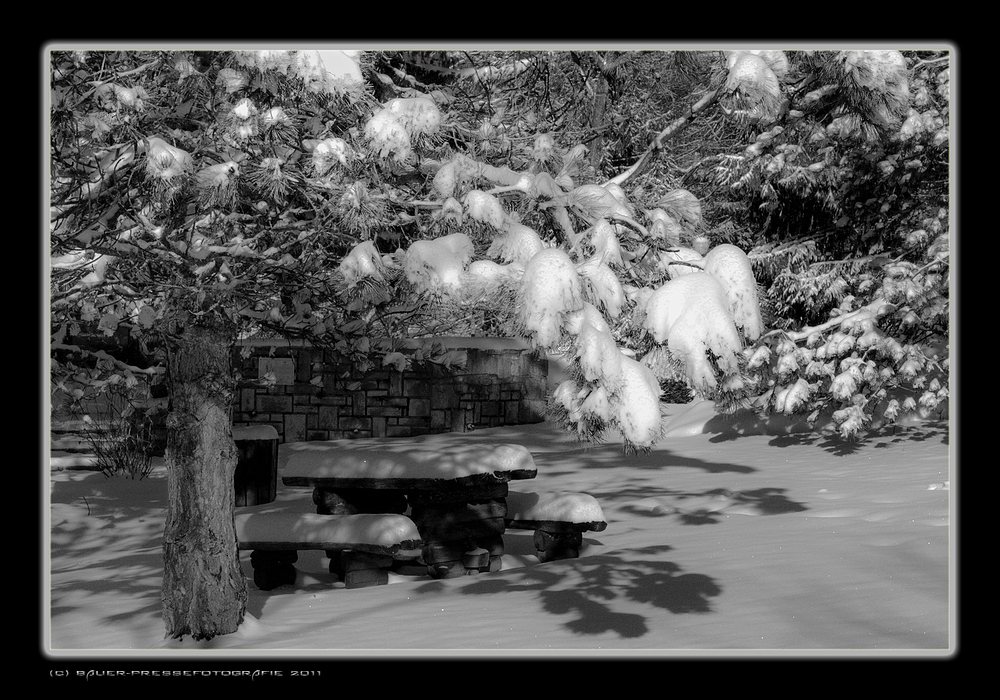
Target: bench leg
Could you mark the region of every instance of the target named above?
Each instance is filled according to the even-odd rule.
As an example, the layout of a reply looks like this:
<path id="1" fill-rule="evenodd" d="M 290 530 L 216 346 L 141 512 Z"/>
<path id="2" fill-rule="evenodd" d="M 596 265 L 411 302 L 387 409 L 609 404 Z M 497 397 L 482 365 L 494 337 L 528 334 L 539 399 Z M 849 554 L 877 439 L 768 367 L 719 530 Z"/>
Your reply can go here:
<path id="1" fill-rule="evenodd" d="M 427 567 L 428 574 L 434 578 L 453 578 L 466 575 L 467 571 L 463 561 L 465 554 L 474 548 L 474 544 L 466 537 L 461 539 L 450 541 L 428 541 L 422 549 L 422 557 Z"/>
<path id="2" fill-rule="evenodd" d="M 377 554 L 348 550 L 341 552 L 341 566 L 345 587 L 351 589 L 388 584 L 389 570 L 393 563 L 392 555 Z"/>
<path id="3" fill-rule="evenodd" d="M 582 532 L 551 532 L 543 530 L 536 530 L 534 534 L 534 544 L 538 558 L 542 562 L 552 561 L 561 559 L 578 558 L 582 543 Z"/>
<path id="4" fill-rule="evenodd" d="M 435 578 L 450 578 L 462 576 L 467 574 L 500 570 L 503 548 L 504 516 L 507 510 L 505 497 L 500 496 L 474 501 L 459 500 L 434 503 L 418 503 L 411 508 L 410 516 L 426 543 L 422 555 L 429 575 Z"/>
<path id="5" fill-rule="evenodd" d="M 255 550 L 251 552 L 250 559 L 254 572 L 253 581 L 260 590 L 270 590 L 285 584 L 294 585 L 296 578 L 296 571 L 293 565 L 297 560 L 297 552 L 293 550 Z"/>

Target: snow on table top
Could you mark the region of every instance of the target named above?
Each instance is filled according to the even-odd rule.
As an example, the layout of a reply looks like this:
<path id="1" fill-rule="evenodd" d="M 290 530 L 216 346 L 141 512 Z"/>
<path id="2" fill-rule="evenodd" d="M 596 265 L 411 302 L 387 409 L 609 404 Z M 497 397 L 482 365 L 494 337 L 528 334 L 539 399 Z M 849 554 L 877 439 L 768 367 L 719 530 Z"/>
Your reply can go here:
<path id="1" fill-rule="evenodd" d="M 421 538 L 415 524 L 407 516 L 392 514 L 362 514 L 335 516 L 312 513 L 280 512 L 244 513 L 236 515 L 237 538 L 242 545 L 293 542 L 319 544 L 343 544 L 368 545 L 393 550 L 403 545 L 408 547 L 420 542 Z"/>
<path id="2" fill-rule="evenodd" d="M 283 470 L 283 479 L 305 478 L 356 479 L 454 479 L 476 475 L 523 471 L 535 472 L 536 468 L 530 452 L 524 446 L 513 444 L 461 444 L 433 445 L 425 443 L 394 444 L 387 442 L 360 444 L 356 441 L 318 441 L 299 444 Z"/>
<path id="3" fill-rule="evenodd" d="M 507 520 L 538 521 L 553 521 L 577 523 L 604 522 L 605 517 L 600 505 L 593 496 L 581 493 L 542 493 L 509 491 L 507 498 Z"/>

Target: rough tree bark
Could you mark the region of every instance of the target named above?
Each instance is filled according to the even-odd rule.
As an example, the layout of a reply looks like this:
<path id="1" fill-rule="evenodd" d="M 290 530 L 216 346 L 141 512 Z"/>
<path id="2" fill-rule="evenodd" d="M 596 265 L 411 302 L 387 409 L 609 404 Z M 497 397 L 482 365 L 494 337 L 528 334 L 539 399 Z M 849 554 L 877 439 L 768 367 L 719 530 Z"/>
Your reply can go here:
<path id="1" fill-rule="evenodd" d="M 231 405 L 234 389 L 230 352 L 233 337 L 227 328 L 190 322 L 174 328 L 167 338 L 171 409 L 167 424 L 168 511 L 163 540 L 164 567 L 162 598 L 166 635 L 174 639 L 190 635 L 197 640 L 234 632 L 243 621 L 247 596 L 246 582 L 240 566 L 234 523 L 234 476 L 237 454 L 231 428 Z"/>

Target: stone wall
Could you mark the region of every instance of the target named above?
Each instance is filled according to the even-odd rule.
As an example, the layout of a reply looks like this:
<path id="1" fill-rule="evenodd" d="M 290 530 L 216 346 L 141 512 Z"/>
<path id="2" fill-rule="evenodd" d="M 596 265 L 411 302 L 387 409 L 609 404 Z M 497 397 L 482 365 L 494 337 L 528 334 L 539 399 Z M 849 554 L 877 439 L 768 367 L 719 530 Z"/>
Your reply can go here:
<path id="1" fill-rule="evenodd" d="M 536 356 L 524 343 L 511 339 L 436 338 L 447 348 L 466 352 L 465 369 L 448 370 L 431 362 L 415 363 L 412 370 L 381 369 L 361 375 L 351 372 L 348 366 L 335 364 L 325 351 L 305 344 L 285 341 L 248 341 L 234 349 L 234 364 L 242 377 L 233 416 L 234 425 L 273 425 L 283 442 L 364 437 L 405 437 L 444 432 L 464 432 L 480 428 L 539 422 L 543 420 L 547 391 L 548 359 Z M 261 376 L 268 376 L 269 386 L 260 385 Z M 411 348 L 423 341 L 407 341 Z"/>

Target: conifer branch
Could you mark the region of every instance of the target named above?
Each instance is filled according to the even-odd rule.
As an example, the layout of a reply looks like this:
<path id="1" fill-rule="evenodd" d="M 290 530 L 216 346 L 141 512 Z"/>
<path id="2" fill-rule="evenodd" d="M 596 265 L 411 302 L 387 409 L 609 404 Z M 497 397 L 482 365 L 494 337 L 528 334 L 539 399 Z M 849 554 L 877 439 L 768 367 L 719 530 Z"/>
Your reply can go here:
<path id="1" fill-rule="evenodd" d="M 717 101 L 721 89 L 716 89 L 708 93 L 690 107 L 679 117 L 674 120 L 654 138 L 645 151 L 636 162 L 625 171 L 608 181 L 620 186 L 629 179 L 638 174 L 648 166 L 648 162 L 652 156 L 662 150 L 664 141 L 674 137 L 693 120 L 695 116 Z"/>

